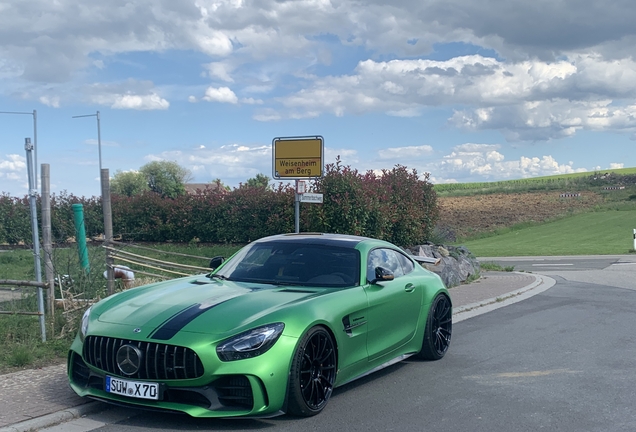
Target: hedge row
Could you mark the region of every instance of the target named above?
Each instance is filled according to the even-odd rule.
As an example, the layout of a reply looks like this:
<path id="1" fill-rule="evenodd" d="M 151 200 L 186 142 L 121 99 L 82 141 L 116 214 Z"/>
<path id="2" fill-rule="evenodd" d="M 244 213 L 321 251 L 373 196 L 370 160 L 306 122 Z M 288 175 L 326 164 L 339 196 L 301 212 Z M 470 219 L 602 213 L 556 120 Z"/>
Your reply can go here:
<path id="1" fill-rule="evenodd" d="M 164 198 L 152 192 L 130 197 L 115 195 L 111 196 L 114 235 L 132 241 L 167 242 L 246 243 L 264 236 L 294 231 L 294 189 L 289 185 L 280 184 L 275 188 L 243 187 L 230 191 L 206 189 L 195 194 L 179 196 L 173 199 Z M 324 177 L 311 182 L 310 191 L 324 194 L 324 204 L 301 204 L 300 231 L 347 233 L 384 239 L 405 246 L 422 243 L 428 238 L 438 218 L 436 196 L 426 174 L 421 179 L 416 172 L 399 165 L 378 175 L 372 172 L 362 174 L 338 162 L 326 166 Z M 74 236 L 72 204 L 83 203 L 87 236 L 94 237 L 103 234 L 103 221 L 100 197 L 85 198 L 63 193 L 51 197 L 52 231 L 54 242 L 63 242 Z M 0 243 L 31 243 L 30 215 L 27 198 L 17 198 L 2 194 L 0 198 Z"/>

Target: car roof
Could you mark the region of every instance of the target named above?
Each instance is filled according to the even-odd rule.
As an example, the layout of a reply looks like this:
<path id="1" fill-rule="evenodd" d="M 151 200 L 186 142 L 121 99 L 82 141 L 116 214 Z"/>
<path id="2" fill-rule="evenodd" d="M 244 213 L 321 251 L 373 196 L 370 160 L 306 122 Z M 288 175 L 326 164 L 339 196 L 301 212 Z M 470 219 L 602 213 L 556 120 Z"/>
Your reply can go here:
<path id="1" fill-rule="evenodd" d="M 256 243 L 277 242 L 286 242 L 302 244 L 322 245 L 354 248 L 360 243 L 366 241 L 380 241 L 371 238 L 359 236 L 344 234 L 318 233 L 289 233 L 265 237 L 255 241 Z"/>

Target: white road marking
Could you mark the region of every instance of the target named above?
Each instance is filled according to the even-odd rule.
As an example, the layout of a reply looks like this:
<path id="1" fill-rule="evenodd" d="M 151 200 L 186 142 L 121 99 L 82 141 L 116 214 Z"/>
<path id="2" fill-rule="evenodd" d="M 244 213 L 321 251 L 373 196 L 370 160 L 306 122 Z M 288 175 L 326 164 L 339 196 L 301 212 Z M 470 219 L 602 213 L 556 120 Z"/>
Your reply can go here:
<path id="1" fill-rule="evenodd" d="M 575 264 L 571 263 L 564 263 L 560 264 L 532 264 L 532 266 L 572 266 Z"/>

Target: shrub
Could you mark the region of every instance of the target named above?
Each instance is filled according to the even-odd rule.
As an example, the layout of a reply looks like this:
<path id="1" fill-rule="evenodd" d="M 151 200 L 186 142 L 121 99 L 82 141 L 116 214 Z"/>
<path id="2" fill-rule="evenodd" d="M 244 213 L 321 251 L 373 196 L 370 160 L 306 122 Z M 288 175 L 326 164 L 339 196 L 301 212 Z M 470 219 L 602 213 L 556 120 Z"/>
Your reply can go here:
<path id="1" fill-rule="evenodd" d="M 323 193 L 324 201 L 322 206 L 310 205 L 308 223 L 310 230 L 361 235 L 383 239 L 404 246 L 414 245 L 423 242 L 429 238 L 439 217 L 436 194 L 428 180 L 428 174 L 420 178 L 415 170 L 409 171 L 406 167 L 399 165 L 390 170 L 384 170 L 379 174 L 369 171 L 363 175 L 348 166 L 342 166 L 338 157 L 335 164 L 327 164 L 324 178 L 315 180 L 312 186 L 315 191 Z"/>
<path id="2" fill-rule="evenodd" d="M 193 194 L 180 195 L 170 198 L 151 191 L 131 196 L 112 194 L 111 201 L 114 235 L 128 241 L 167 242 L 246 243 L 265 236 L 294 231 L 294 188 L 289 184 L 264 188 L 246 185 L 229 191 L 223 188 L 208 188 Z M 427 174 L 419 176 L 417 172 L 400 165 L 380 173 L 369 171 L 363 174 L 348 166 L 343 166 L 338 157 L 335 163 L 326 165 L 325 176 L 312 182 L 311 189 L 324 194 L 324 204 L 301 204 L 300 231 L 343 233 L 380 238 L 405 246 L 421 243 L 431 237 L 438 218 L 437 199 Z M 63 192 L 51 198 L 52 233 L 54 242 L 63 242 L 75 236 L 72 205 L 78 203 L 83 205 L 86 233 L 88 237 L 96 237 L 104 233 L 101 197 L 84 198 Z M 13 244 L 30 239 L 31 235 L 28 202 L 26 198 L 20 199 L 2 195 L 0 199 L 0 219 L 7 222 L 0 224 L 0 241 Z"/>

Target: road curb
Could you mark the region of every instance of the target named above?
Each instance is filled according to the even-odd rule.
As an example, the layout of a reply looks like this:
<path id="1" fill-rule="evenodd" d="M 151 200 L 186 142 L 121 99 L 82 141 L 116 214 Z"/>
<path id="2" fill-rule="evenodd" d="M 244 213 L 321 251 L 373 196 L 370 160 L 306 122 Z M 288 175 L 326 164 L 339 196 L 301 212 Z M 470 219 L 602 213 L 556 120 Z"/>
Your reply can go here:
<path id="1" fill-rule="evenodd" d="M 0 432 L 23 432 L 36 431 L 40 429 L 47 428 L 65 422 L 96 412 L 101 411 L 107 408 L 103 403 L 97 402 L 95 401 L 49 414 L 0 428 Z"/>
<path id="2" fill-rule="evenodd" d="M 546 276 L 534 274 L 518 272 L 512 272 L 518 274 L 532 276 L 535 278 L 534 282 L 522 288 L 505 294 L 458 307 L 453 309 L 453 324 L 497 309 L 524 300 L 547 290 L 556 284 L 555 280 Z"/>

